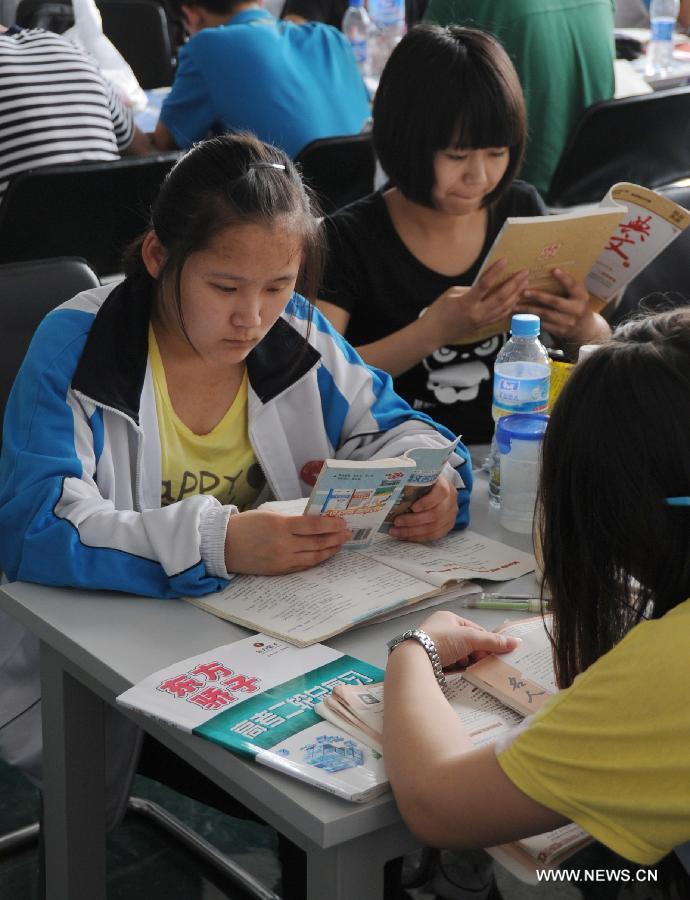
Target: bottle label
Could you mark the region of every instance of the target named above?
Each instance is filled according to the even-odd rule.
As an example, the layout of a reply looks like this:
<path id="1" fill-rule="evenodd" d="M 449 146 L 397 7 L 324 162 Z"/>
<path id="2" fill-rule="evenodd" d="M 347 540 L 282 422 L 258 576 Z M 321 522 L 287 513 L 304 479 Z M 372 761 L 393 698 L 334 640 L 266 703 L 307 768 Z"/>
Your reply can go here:
<path id="1" fill-rule="evenodd" d="M 651 19 L 651 40 L 654 42 L 673 42 L 674 19 Z"/>
<path id="2" fill-rule="evenodd" d="M 405 18 L 405 4 L 399 0 L 370 0 L 369 7 L 369 12 L 372 19 L 377 25 L 392 25 L 404 22 Z"/>
<path id="3" fill-rule="evenodd" d="M 494 419 L 512 413 L 538 413 L 547 411 L 550 378 L 548 373 L 544 376 L 533 378 L 519 378 L 511 377 L 495 372 L 494 377 L 493 410 Z"/>
<path id="4" fill-rule="evenodd" d="M 356 61 L 360 66 L 367 61 L 367 40 L 351 40 L 350 42 Z"/>

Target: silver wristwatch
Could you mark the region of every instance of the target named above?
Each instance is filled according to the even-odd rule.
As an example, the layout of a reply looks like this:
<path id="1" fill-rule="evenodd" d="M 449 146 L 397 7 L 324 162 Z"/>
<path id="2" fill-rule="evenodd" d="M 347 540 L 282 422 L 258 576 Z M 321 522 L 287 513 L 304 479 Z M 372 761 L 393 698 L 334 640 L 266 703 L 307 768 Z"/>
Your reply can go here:
<path id="1" fill-rule="evenodd" d="M 432 666 L 433 672 L 439 686 L 445 694 L 447 690 L 447 684 L 445 676 L 439 656 L 433 641 L 425 631 L 417 628 L 413 628 L 395 637 L 387 642 L 388 652 L 389 654 L 402 643 L 408 640 L 416 640 L 425 650 Z"/>

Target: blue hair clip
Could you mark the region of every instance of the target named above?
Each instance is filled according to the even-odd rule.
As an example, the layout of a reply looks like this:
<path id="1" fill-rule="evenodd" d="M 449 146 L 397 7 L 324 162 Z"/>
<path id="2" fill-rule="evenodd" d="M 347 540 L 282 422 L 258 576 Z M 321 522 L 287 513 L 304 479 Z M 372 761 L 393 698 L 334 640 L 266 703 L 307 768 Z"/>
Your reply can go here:
<path id="1" fill-rule="evenodd" d="M 676 497 L 669 497 L 665 498 L 665 503 L 670 506 L 677 507 L 683 507 L 690 506 L 690 496 L 678 496 Z"/>

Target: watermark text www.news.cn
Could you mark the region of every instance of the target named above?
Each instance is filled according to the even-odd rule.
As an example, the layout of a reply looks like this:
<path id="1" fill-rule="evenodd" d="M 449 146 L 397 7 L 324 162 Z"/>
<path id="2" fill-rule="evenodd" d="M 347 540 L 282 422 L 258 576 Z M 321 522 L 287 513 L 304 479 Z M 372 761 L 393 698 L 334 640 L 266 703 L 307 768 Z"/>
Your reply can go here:
<path id="1" fill-rule="evenodd" d="M 594 868 L 590 869 L 578 869 L 561 868 L 557 869 L 542 869 L 537 871 L 538 882 L 571 882 L 575 883 L 608 882 L 620 883 L 641 882 L 655 883 L 658 878 L 658 871 L 654 869 L 629 869 L 625 868 L 621 869 Z"/>

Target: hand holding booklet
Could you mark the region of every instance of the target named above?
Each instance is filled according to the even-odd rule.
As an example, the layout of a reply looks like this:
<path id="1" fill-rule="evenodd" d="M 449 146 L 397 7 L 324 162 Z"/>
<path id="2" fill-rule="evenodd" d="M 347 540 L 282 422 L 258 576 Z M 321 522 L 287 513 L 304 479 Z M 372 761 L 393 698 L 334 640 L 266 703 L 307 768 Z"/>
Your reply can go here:
<path id="1" fill-rule="evenodd" d="M 360 461 L 326 459 L 303 512 L 309 514 L 342 518 L 353 533 L 353 537 L 344 548 L 363 547 L 371 544 L 378 532 L 387 532 L 395 517 L 408 511 L 414 502 L 430 490 L 438 478 L 443 467 L 458 443 L 458 439 L 443 448 L 420 448 L 409 450 L 401 457 Z"/>
<path id="2" fill-rule="evenodd" d="M 500 277 L 503 282 L 522 269 L 529 271 L 529 288 L 562 296 L 563 288 L 553 274 L 554 267 L 567 271 L 578 281 L 584 281 L 589 294 L 591 308 L 597 313 L 613 298 L 690 224 L 690 212 L 650 189 L 622 181 L 613 185 L 599 205 L 579 208 L 555 215 L 507 218 L 484 261 L 476 279 L 491 265 L 503 257 L 508 262 Z M 467 342 L 481 340 L 509 329 L 509 319 L 488 325 L 469 338 Z"/>
<path id="3" fill-rule="evenodd" d="M 491 744 L 521 722 L 524 716 L 538 711 L 556 691 L 550 642 L 542 617 L 537 617 L 505 624 L 495 630 L 500 633 L 521 638 L 522 642 L 515 650 L 500 656 L 490 655 L 473 664 L 463 671 L 446 673 L 448 687 L 447 699 L 462 722 L 475 748 Z M 315 707 L 316 711 L 333 724 L 382 753 L 384 705 L 383 683 L 377 684 L 339 685 Z M 520 878 L 537 884 L 536 870 L 556 866 L 591 840 L 579 826 L 572 823 L 553 831 L 489 849 L 490 853 Z"/>

